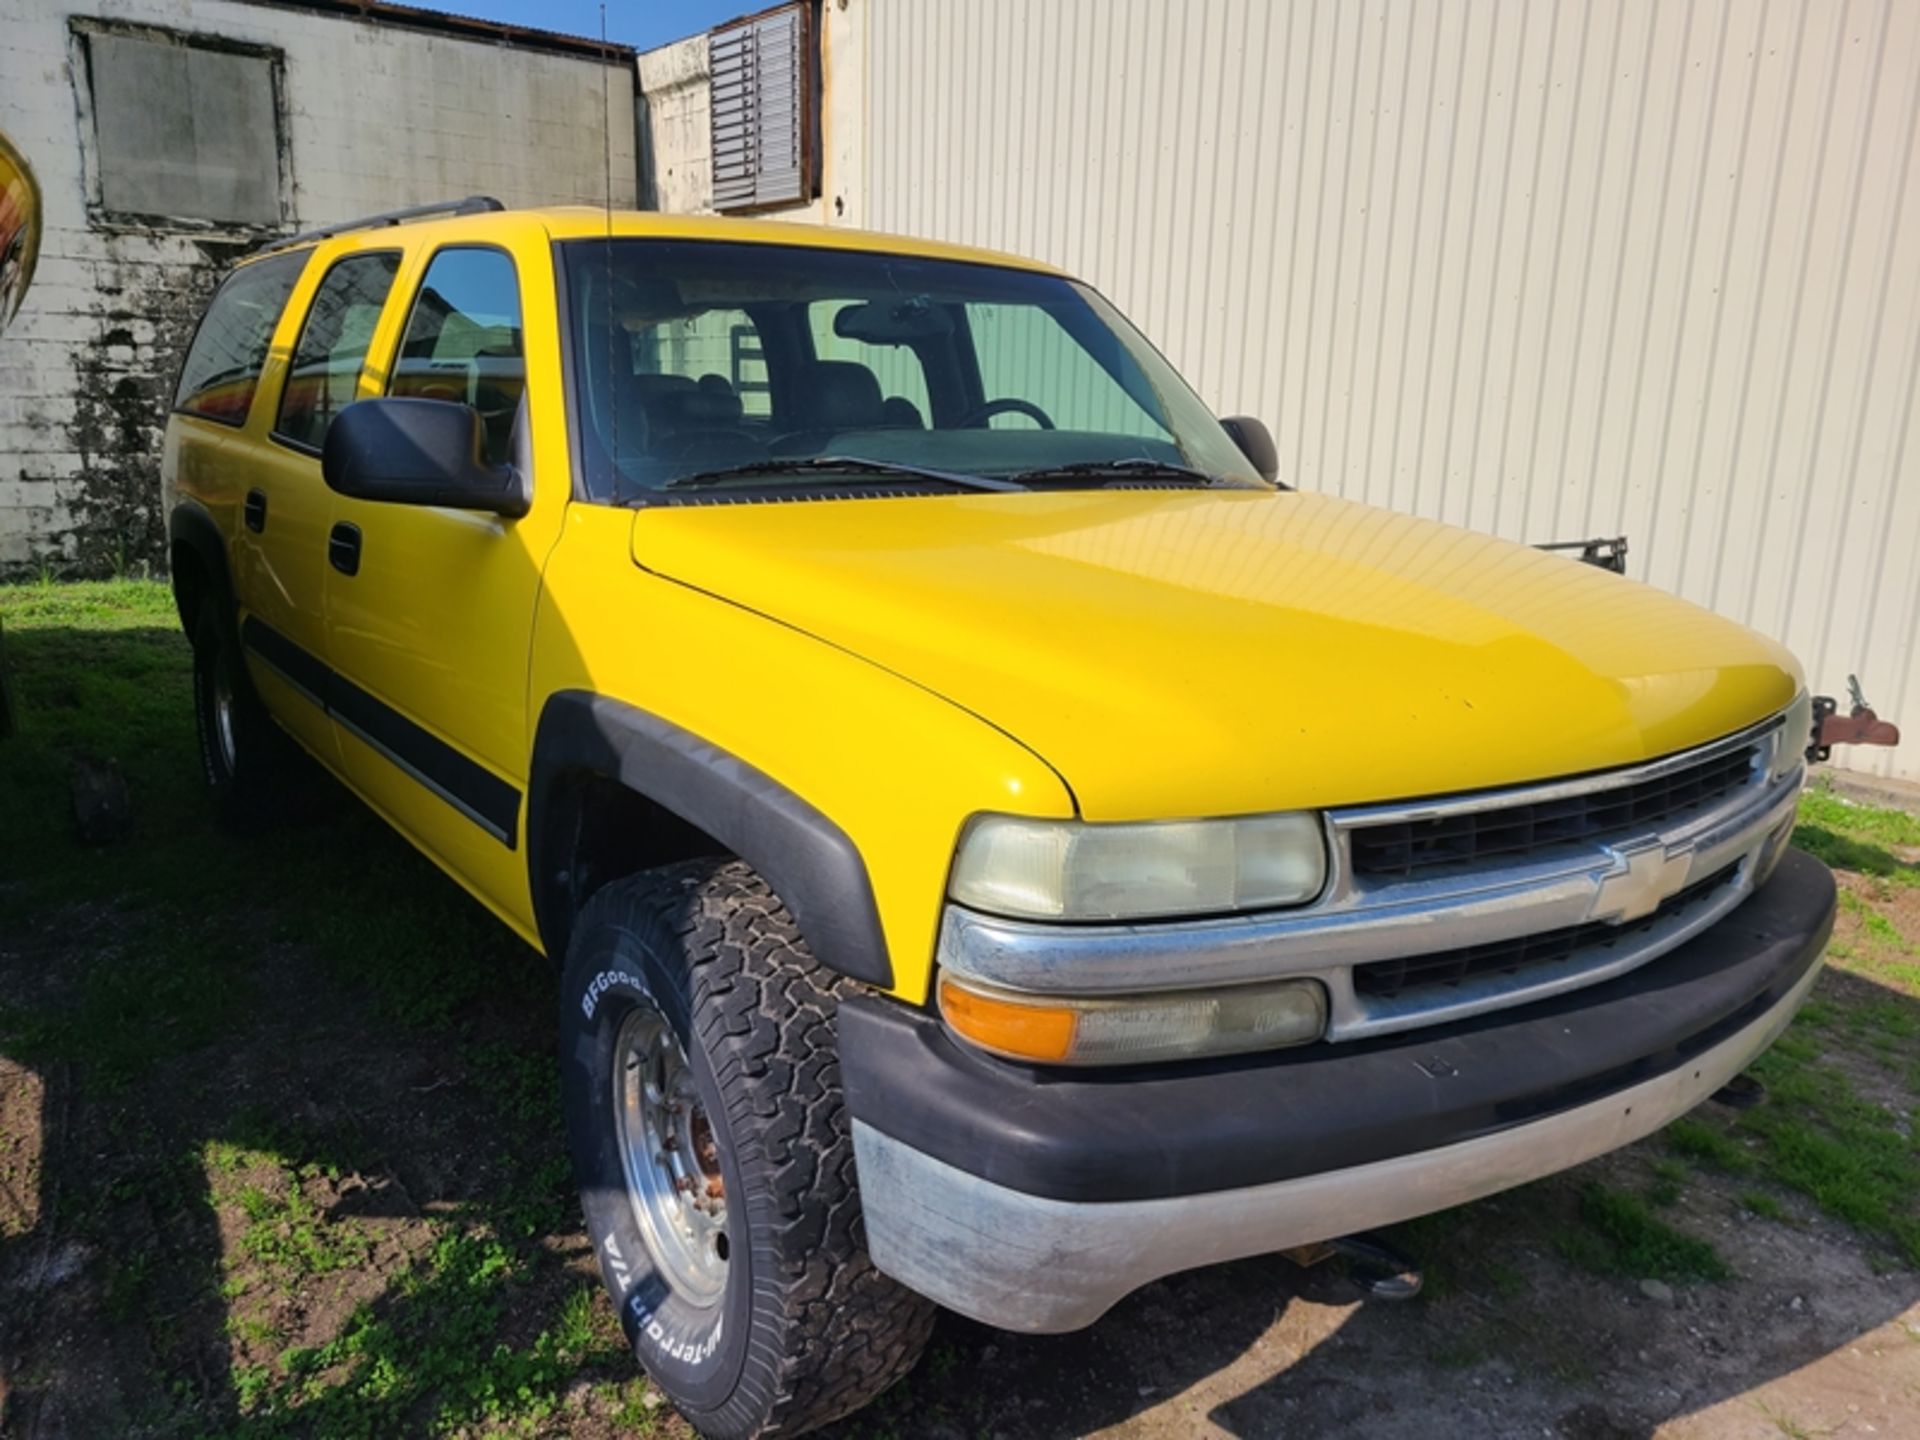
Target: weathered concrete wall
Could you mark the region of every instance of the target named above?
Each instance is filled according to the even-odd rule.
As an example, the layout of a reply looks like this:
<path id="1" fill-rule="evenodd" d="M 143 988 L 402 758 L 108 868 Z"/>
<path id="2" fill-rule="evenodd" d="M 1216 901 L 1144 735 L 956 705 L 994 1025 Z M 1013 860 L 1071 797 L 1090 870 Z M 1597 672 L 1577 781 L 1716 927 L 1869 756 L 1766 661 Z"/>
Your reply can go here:
<path id="1" fill-rule="evenodd" d="M 160 438 L 182 347 L 224 266 L 256 238 L 219 227 L 113 222 L 98 211 L 98 168 L 84 73 L 78 76 L 67 8 L 42 0 L 0 0 L 0 126 L 33 165 L 45 194 L 46 226 L 39 268 L 24 305 L 0 342 L 0 577 L 52 567 L 64 574 L 158 565 L 163 555 L 157 471 Z M 98 0 L 80 12 L 113 24 L 160 27 L 274 48 L 284 54 L 282 117 L 291 225 L 300 228 L 424 201 L 488 192 L 511 204 L 603 201 L 609 139 L 615 205 L 635 201 L 634 70 L 626 57 L 608 66 L 593 58 L 229 0 Z"/>
<path id="2" fill-rule="evenodd" d="M 670 213 L 703 213 L 711 210 L 712 176 L 710 137 L 711 99 L 708 36 L 700 34 L 638 56 L 639 105 L 643 207 Z"/>

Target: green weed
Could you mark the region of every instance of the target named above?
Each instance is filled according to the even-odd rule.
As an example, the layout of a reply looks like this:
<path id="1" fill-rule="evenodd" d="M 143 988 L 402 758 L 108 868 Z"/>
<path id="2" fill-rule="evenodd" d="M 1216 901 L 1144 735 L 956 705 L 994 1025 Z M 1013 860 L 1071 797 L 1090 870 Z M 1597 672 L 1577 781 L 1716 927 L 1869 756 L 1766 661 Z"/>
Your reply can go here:
<path id="1" fill-rule="evenodd" d="M 1564 1232 L 1560 1238 L 1561 1253 L 1578 1265 L 1598 1273 L 1667 1281 L 1719 1281 L 1731 1278 L 1733 1271 L 1708 1243 L 1684 1234 L 1656 1218 L 1638 1198 L 1590 1182 L 1579 1191 L 1578 1212 L 1582 1227 Z"/>

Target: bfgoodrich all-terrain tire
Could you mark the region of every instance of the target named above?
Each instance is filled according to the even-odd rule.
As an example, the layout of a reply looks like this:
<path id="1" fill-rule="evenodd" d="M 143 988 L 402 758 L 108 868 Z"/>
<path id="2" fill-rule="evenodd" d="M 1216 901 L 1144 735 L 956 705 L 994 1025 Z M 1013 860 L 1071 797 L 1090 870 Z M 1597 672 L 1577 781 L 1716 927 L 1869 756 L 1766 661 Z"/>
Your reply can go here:
<path id="1" fill-rule="evenodd" d="M 842 979 L 815 962 L 778 897 L 743 863 L 713 859 L 685 863 L 614 882 L 595 894 L 580 918 L 564 964 L 560 1025 L 563 1101 L 587 1226 L 627 1338 L 654 1381 L 703 1434 L 720 1438 L 796 1434 L 858 1409 L 912 1368 L 932 1328 L 933 1305 L 876 1271 L 865 1251 L 851 1134 L 840 1087 L 834 1019 Z"/>

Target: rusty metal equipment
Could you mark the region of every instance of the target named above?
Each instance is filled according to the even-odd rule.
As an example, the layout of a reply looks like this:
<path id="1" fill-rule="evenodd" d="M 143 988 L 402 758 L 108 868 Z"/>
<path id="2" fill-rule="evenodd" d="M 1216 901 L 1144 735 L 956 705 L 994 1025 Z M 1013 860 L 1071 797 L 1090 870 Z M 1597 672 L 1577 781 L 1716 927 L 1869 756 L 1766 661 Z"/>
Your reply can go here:
<path id="1" fill-rule="evenodd" d="M 1829 759 L 1831 747 L 1836 744 L 1850 744 L 1892 746 L 1899 743 L 1900 732 L 1894 724 L 1880 719 L 1866 700 L 1857 675 L 1848 675 L 1851 710 L 1845 715 L 1839 714 L 1837 701 L 1828 695 L 1812 697 L 1813 717 L 1811 739 L 1807 753 L 1809 763 L 1822 763 Z"/>

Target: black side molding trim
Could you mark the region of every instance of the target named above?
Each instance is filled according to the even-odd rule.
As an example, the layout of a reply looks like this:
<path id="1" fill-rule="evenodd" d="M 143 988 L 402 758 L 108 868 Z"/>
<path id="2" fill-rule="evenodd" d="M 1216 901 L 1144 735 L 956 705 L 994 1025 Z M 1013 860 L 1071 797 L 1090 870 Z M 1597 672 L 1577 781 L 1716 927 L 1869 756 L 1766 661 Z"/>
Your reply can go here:
<path id="1" fill-rule="evenodd" d="M 321 660 L 253 615 L 248 615 L 242 624 L 241 637 L 244 644 L 310 700 L 323 708 L 328 708 L 335 675 Z"/>
<path id="2" fill-rule="evenodd" d="M 530 878 L 541 934 L 553 943 L 565 944 L 570 890 L 546 853 L 551 808 L 567 775 L 584 773 L 616 780 L 714 838 L 757 870 L 790 909 L 816 957 L 843 975 L 885 988 L 893 984 L 893 972 L 866 866 L 851 838 L 828 816 L 765 773 L 662 718 L 607 698 L 580 691 L 562 691 L 547 701 L 536 733 L 528 816 Z"/>
<path id="3" fill-rule="evenodd" d="M 332 669 L 316 656 L 250 614 L 242 624 L 242 638 L 247 647 L 307 698 L 327 711 L 335 720 L 511 850 L 516 848 L 521 795 L 519 790 Z"/>

